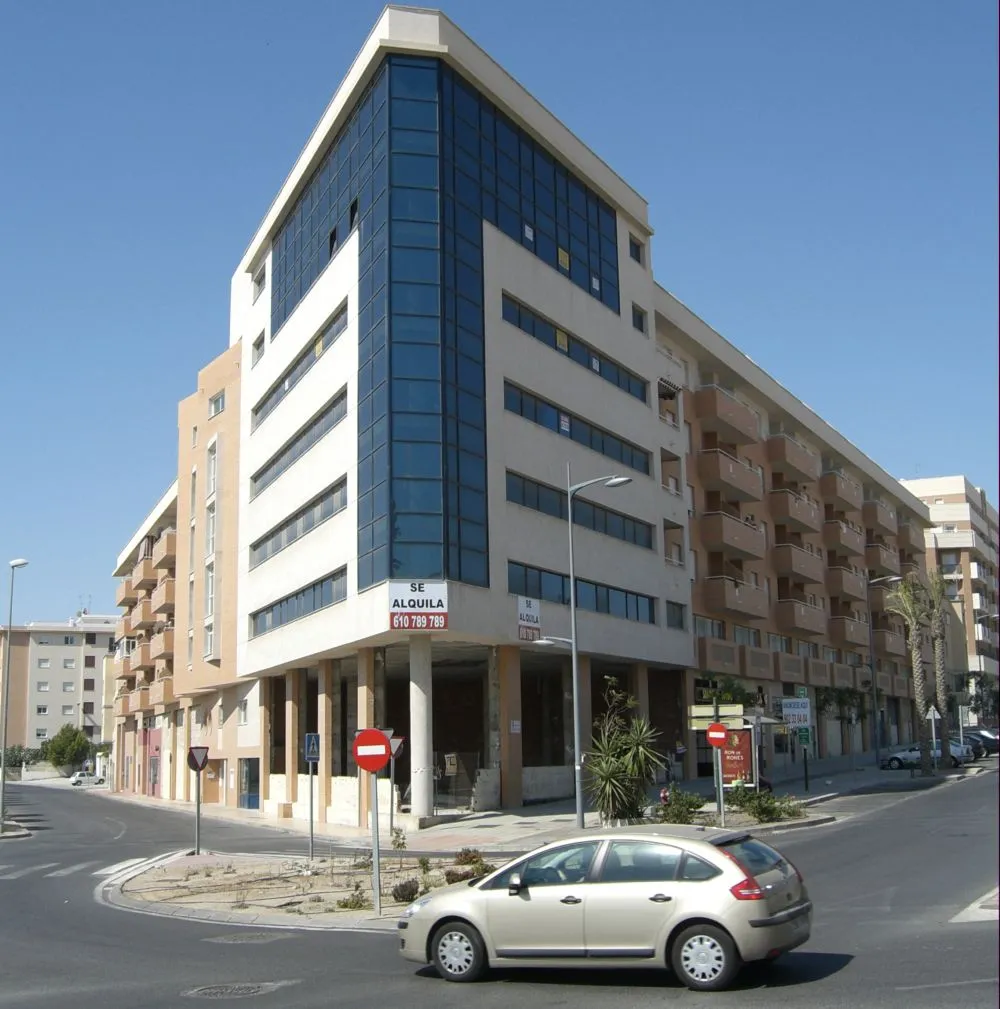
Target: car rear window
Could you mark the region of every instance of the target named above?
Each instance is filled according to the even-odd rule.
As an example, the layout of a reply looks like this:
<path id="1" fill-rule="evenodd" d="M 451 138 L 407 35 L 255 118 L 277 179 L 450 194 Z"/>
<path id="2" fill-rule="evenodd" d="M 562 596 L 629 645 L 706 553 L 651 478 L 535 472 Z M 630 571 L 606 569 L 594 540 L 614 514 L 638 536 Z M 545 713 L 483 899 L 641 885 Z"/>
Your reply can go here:
<path id="1" fill-rule="evenodd" d="M 754 838 L 745 838 L 729 842 L 723 842 L 718 847 L 727 853 L 752 875 L 756 876 L 783 865 L 785 860 L 777 851 L 766 844 Z"/>

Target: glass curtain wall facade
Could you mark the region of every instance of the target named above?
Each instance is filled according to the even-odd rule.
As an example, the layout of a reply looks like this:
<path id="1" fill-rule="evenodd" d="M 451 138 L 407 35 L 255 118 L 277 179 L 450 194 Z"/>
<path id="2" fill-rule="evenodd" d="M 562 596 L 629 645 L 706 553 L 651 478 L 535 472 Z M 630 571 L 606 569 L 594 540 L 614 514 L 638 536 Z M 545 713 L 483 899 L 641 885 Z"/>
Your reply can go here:
<path id="1" fill-rule="evenodd" d="M 274 239 L 271 339 L 354 229 L 359 230 L 358 509 L 358 591 L 389 578 L 446 578 L 483 586 L 489 585 L 482 223 L 487 220 L 617 314 L 620 310 L 615 212 L 452 70 L 436 59 L 392 55 L 384 61 Z"/>

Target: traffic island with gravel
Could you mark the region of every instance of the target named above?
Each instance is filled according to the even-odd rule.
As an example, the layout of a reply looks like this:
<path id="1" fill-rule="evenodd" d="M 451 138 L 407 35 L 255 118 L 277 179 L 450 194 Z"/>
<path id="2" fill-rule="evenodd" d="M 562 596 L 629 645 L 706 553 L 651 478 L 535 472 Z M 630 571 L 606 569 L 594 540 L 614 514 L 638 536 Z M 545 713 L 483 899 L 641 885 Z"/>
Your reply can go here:
<path id="1" fill-rule="evenodd" d="M 113 904 L 159 914 L 237 923 L 334 928 L 380 927 L 386 920 L 393 922 L 403 907 L 430 890 L 491 872 L 498 866 L 488 863 L 477 850 L 464 849 L 451 858 L 416 857 L 402 852 L 384 854 L 380 862 L 382 920 L 374 915 L 370 851 L 311 859 L 275 856 L 234 855 L 218 853 L 183 855 L 140 873 L 123 883 Z"/>

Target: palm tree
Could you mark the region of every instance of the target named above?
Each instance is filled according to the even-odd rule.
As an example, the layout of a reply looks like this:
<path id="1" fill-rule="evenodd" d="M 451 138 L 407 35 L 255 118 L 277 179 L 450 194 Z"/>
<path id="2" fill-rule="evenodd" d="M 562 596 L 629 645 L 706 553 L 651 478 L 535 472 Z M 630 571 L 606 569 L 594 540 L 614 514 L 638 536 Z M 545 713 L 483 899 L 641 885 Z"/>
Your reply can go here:
<path id="1" fill-rule="evenodd" d="M 949 695 L 946 673 L 946 641 L 951 608 L 946 592 L 946 583 L 939 569 L 934 568 L 930 575 L 930 588 L 928 596 L 930 633 L 933 649 L 937 709 L 941 716 L 940 729 L 942 740 L 942 757 L 946 752 L 944 742 L 950 735 L 947 718 Z"/>
<path id="2" fill-rule="evenodd" d="M 885 608 L 900 617 L 906 624 L 910 649 L 915 701 L 917 712 L 917 732 L 921 754 L 921 774 L 927 776 L 933 775 L 929 728 L 927 719 L 928 711 L 927 687 L 923 663 L 922 647 L 923 637 L 930 611 L 926 589 L 916 577 L 910 576 L 898 583 L 888 595 Z M 872 676 L 876 675 L 873 667 Z"/>

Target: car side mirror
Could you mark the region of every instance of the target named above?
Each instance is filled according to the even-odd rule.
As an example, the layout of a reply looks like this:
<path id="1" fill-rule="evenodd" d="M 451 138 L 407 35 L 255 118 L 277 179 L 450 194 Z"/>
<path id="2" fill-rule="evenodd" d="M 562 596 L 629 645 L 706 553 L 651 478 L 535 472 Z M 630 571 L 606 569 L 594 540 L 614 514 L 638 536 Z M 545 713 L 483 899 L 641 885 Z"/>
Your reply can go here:
<path id="1" fill-rule="evenodd" d="M 513 873 L 510 877 L 508 883 L 508 894 L 514 896 L 519 894 L 525 887 L 520 874 L 518 873 Z"/>

